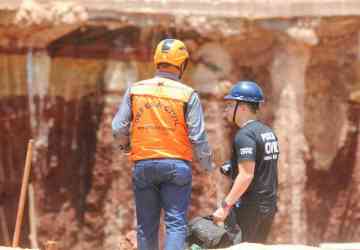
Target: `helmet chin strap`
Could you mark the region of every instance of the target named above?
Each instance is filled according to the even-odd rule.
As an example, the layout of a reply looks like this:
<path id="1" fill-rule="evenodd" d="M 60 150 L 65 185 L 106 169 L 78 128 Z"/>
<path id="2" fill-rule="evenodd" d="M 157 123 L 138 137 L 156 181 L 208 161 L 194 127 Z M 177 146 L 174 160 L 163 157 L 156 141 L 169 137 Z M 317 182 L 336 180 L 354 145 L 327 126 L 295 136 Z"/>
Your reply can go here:
<path id="1" fill-rule="evenodd" d="M 181 79 L 185 70 L 186 70 L 188 63 L 188 59 L 186 59 L 181 65 L 179 69 L 180 69 L 179 79 Z"/>
<path id="2" fill-rule="evenodd" d="M 179 79 L 182 79 L 183 73 L 184 72 L 180 69 L 179 75 Z"/>
<path id="3" fill-rule="evenodd" d="M 238 107 L 240 102 L 238 100 L 237 102 L 234 110 L 233 117 L 233 121 L 236 125 L 236 120 L 235 122 L 236 118 L 236 115 Z"/>

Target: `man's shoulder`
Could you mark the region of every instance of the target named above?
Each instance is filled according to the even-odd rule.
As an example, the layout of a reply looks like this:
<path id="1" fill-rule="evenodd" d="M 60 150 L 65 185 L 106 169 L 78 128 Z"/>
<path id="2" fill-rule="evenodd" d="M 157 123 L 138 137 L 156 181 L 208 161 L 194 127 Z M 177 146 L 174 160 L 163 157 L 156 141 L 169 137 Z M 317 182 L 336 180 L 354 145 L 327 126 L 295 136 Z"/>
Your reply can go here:
<path id="1" fill-rule="evenodd" d="M 267 141 L 276 141 L 277 139 L 277 137 L 275 131 L 268 125 L 264 123 L 260 122 L 258 122 L 253 128 L 257 138 L 262 141 L 264 142 Z"/>
<path id="2" fill-rule="evenodd" d="M 270 126 L 263 122 L 258 120 L 257 120 L 247 125 L 249 126 L 244 127 L 244 130 L 247 131 L 253 131 L 255 133 L 262 133 L 271 132 L 275 134 L 273 129 Z"/>
<path id="3" fill-rule="evenodd" d="M 143 80 L 136 82 L 130 86 L 130 95 L 139 95 L 146 94 L 154 96 L 179 100 L 183 102 L 189 102 L 190 99 L 194 91 L 192 88 L 180 82 L 170 79 L 156 76 L 156 77 L 148 79 Z"/>
<path id="4" fill-rule="evenodd" d="M 160 78 L 164 85 L 165 86 L 169 87 L 174 95 L 182 96 L 181 97 L 181 99 L 187 102 L 189 101 L 194 92 L 194 89 L 187 85 L 179 81 L 174 80 L 166 78 Z"/>
<path id="5" fill-rule="evenodd" d="M 270 127 L 263 123 L 259 121 L 256 120 L 251 122 L 237 131 L 235 137 L 235 143 L 239 143 L 244 139 L 257 141 L 262 134 L 271 133 L 273 133 L 273 131 Z"/>
<path id="6" fill-rule="evenodd" d="M 154 82 L 155 78 L 149 78 L 147 79 L 141 80 L 131 84 L 130 87 L 141 86 L 141 85 L 150 84 Z"/>
<path id="7" fill-rule="evenodd" d="M 234 142 L 237 144 L 241 143 L 244 139 L 251 139 L 255 140 L 256 136 L 256 133 L 251 129 L 247 127 L 245 127 L 238 129 L 238 131 L 236 133 Z"/>
<path id="8" fill-rule="evenodd" d="M 182 88 L 188 91 L 194 91 L 194 89 L 187 84 L 180 81 L 172 80 L 173 79 L 161 78 L 164 79 L 167 84 L 168 84 Z"/>
<path id="9" fill-rule="evenodd" d="M 138 81 L 132 84 L 131 85 L 130 87 L 152 84 L 157 84 L 157 85 L 162 83 L 166 85 L 169 85 L 182 88 L 189 91 L 194 91 L 194 89 L 190 86 L 187 84 L 180 81 L 173 80 L 168 78 L 158 77 L 157 76 L 155 77 L 146 79 Z"/>

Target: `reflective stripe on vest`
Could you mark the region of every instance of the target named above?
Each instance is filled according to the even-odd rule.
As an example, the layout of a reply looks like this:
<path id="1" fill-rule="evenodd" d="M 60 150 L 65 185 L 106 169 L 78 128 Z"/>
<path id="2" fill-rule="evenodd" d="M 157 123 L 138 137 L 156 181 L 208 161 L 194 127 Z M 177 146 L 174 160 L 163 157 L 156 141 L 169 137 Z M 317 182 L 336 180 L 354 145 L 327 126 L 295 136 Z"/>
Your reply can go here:
<path id="1" fill-rule="evenodd" d="M 132 108 L 131 148 L 131 160 L 135 161 L 147 159 L 160 158 L 174 158 L 192 161 L 192 147 L 188 136 L 187 127 L 185 119 L 185 108 L 193 91 L 193 89 L 178 82 L 163 78 L 156 77 L 152 79 L 139 82 L 133 85 L 130 89 Z"/>

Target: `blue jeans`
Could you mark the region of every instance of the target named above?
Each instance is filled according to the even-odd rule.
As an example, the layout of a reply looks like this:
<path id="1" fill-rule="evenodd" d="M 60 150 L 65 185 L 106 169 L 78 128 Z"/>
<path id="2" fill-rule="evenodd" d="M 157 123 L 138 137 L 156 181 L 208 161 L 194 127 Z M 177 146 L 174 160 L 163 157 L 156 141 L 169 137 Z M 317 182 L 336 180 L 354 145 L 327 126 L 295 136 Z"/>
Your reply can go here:
<path id="1" fill-rule="evenodd" d="M 139 250 L 159 250 L 158 236 L 160 220 L 160 210 L 164 209 L 165 218 L 164 218 L 166 229 L 165 250 L 184 250 L 187 231 L 187 213 L 190 201 L 192 177 L 191 166 L 185 161 L 174 159 L 161 159 L 157 160 L 145 160 L 136 162 L 133 171 L 133 187 L 135 196 L 137 223 L 137 241 Z"/>

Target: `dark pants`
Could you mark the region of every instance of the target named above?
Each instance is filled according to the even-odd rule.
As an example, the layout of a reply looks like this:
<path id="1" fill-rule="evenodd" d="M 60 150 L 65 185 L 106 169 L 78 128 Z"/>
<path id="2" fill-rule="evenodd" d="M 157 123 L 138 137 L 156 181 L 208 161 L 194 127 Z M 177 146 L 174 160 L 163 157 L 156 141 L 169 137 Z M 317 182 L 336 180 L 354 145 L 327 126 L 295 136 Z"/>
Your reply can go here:
<path id="1" fill-rule="evenodd" d="M 237 223 L 240 227 L 242 232 L 242 241 L 245 242 L 261 243 L 265 243 L 270 231 L 274 219 L 275 213 L 275 208 L 273 212 L 269 212 L 265 213 L 259 210 L 258 208 L 251 206 L 242 205 L 242 206 L 234 208 L 236 216 Z"/>
<path id="2" fill-rule="evenodd" d="M 161 209 L 164 210 L 166 230 L 165 250 L 183 250 L 185 247 L 185 241 L 187 233 L 187 212 L 190 201 L 192 177 L 190 165 L 186 161 L 171 159 L 165 159 L 161 160 L 148 160 L 136 162 L 133 172 L 133 185 L 135 197 L 137 221 L 137 235 L 138 249 L 143 250 L 159 250 L 158 235 Z"/>

